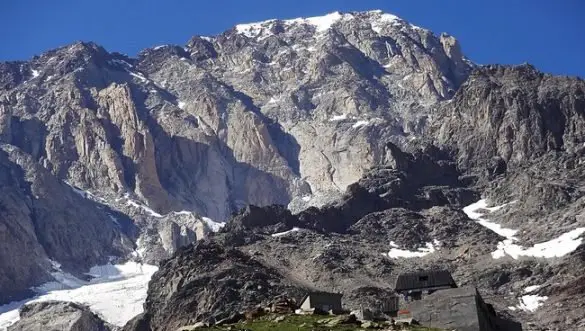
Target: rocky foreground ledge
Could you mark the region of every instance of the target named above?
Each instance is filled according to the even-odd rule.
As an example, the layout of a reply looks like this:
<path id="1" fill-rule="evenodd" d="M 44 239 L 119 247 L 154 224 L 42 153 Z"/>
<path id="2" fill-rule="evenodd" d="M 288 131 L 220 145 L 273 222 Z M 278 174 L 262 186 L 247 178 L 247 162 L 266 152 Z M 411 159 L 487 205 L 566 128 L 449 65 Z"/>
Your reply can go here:
<path id="1" fill-rule="evenodd" d="M 72 302 L 48 301 L 29 304 L 22 307 L 20 311 L 20 320 L 16 323 L 8 328 L 8 331 L 85 331 L 115 331 L 116 328 L 104 322 L 100 317 L 89 310 L 89 308 Z"/>

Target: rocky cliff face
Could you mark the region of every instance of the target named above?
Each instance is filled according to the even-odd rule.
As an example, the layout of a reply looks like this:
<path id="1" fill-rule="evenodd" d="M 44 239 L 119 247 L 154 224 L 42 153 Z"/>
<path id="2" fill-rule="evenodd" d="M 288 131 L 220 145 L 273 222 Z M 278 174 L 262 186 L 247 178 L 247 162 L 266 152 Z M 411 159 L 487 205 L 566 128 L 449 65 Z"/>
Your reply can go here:
<path id="1" fill-rule="evenodd" d="M 378 12 L 347 14 L 335 13 L 319 18 L 264 22 L 238 26 L 214 38 L 195 37 L 184 47 L 166 45 L 144 50 L 136 60 L 108 52 L 96 45 L 81 43 L 48 52 L 25 63 L 6 63 L 2 69 L 3 85 L 1 111 L 3 140 L 28 152 L 55 175 L 79 187 L 112 194 L 130 193 L 160 213 L 189 209 L 216 220 L 224 220 L 234 211 L 249 203 L 257 205 L 286 204 L 294 198 L 331 190 L 342 192 L 346 186 L 358 179 L 364 170 L 380 161 L 384 140 L 405 141 L 406 136 L 417 133 L 424 124 L 428 106 L 449 98 L 466 78 L 472 66 L 462 55 L 456 40 L 448 35 L 437 36 L 391 15 Z"/>
<path id="2" fill-rule="evenodd" d="M 584 146 L 585 92 L 585 82 L 580 79 L 547 75 L 540 72 L 530 65 L 511 67 L 495 65 L 476 70 L 462 86 L 450 102 L 441 104 L 436 115 L 439 120 L 434 122 L 437 129 L 433 134 L 440 143 L 455 146 L 458 152 L 460 164 L 464 166 L 484 165 L 493 158 L 503 160 L 506 164 L 517 165 L 551 152 L 565 152 L 572 153 L 582 150 Z"/>
<path id="3" fill-rule="evenodd" d="M 2 168 L 2 189 L 0 197 L 0 232 L 1 242 L 0 261 L 2 268 L 0 275 L 0 291 L 3 301 L 9 301 L 23 295 L 23 291 L 44 281 L 51 280 L 49 273 L 56 263 L 74 274 L 80 274 L 93 265 L 107 262 L 109 256 L 124 256 L 132 252 L 134 244 L 129 237 L 133 227 L 130 221 L 124 229 L 122 221 L 116 222 L 118 212 L 84 198 L 73 188 L 56 178 L 24 152 L 13 146 L 2 144 L 0 152 L 0 164 Z"/>

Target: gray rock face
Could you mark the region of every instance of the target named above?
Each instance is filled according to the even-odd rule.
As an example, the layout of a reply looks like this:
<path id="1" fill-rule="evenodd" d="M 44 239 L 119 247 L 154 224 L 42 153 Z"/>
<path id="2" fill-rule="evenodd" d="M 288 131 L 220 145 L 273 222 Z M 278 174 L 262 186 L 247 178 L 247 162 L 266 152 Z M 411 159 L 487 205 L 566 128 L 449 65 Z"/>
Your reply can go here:
<path id="1" fill-rule="evenodd" d="M 69 302 L 49 301 L 29 304 L 20 309 L 20 320 L 16 323 L 8 328 L 9 331 L 108 331 L 112 330 L 106 323 L 93 313 L 86 307 L 73 303 Z"/>
<path id="2" fill-rule="evenodd" d="M 493 158 L 498 158 L 511 165 L 516 165 L 551 152 L 574 152 L 582 150 L 585 137 L 583 118 L 585 110 L 585 82 L 580 79 L 545 75 L 529 65 L 509 67 L 495 65 L 485 67 L 475 71 L 461 87 L 451 102 L 442 104 L 438 112 L 441 120 L 435 122 L 436 132 L 432 133 L 440 143 L 451 145 L 457 149 L 460 164 L 464 166 L 484 165 Z"/>
<path id="3" fill-rule="evenodd" d="M 185 209 L 222 221 L 245 204 L 266 205 L 275 203 L 286 204 L 293 198 L 331 190 L 341 192 L 367 169 L 380 161 L 386 139 L 402 141 L 407 134 L 417 132 L 424 123 L 428 106 L 451 96 L 468 74 L 472 66 L 464 58 L 455 39 L 445 35 L 437 36 L 391 15 L 375 11 L 349 14 L 333 13 L 321 19 L 274 21 L 239 26 L 213 38 L 194 37 L 185 48 L 165 46 L 144 50 L 136 60 L 109 53 L 97 45 L 80 43 L 52 51 L 19 66 L 14 63 L 5 64 L 1 75 L 6 81 L 1 95 L 2 133 L 4 140 L 25 150 L 56 175 L 83 189 L 114 194 L 131 193 L 159 213 Z"/>
<path id="4" fill-rule="evenodd" d="M 6 302 L 16 298 L 30 287 L 52 279 L 48 273 L 52 267 L 51 261 L 57 261 L 64 270 L 76 274 L 82 273 L 91 266 L 107 262 L 109 256 L 124 256 L 132 251 L 133 243 L 119 226 L 110 219 L 116 213 L 82 197 L 72 188 L 56 178 L 24 152 L 13 146 L 3 144 L 0 148 L 0 160 L 2 189 L 0 195 L 0 236 L 1 240 L 0 263 L 2 267 L 0 274 L 0 301 Z"/>

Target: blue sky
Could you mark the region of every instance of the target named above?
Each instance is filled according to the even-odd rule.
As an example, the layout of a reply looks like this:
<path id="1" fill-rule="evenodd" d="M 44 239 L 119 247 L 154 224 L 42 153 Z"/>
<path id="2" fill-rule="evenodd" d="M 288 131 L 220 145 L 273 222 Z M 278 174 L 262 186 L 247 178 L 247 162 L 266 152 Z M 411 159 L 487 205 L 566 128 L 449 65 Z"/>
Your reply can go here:
<path id="1" fill-rule="evenodd" d="M 495 63 L 516 64 L 526 62 L 532 63 L 543 71 L 558 74 L 585 76 L 585 1 L 581 0 L 347 0 L 149 0 L 2 0 L 0 14 L 0 61 L 27 59 L 46 50 L 80 40 L 97 42 L 110 51 L 117 51 L 133 56 L 141 49 L 160 44 L 183 44 L 193 35 L 209 35 L 218 34 L 236 24 L 276 18 L 289 18 L 320 15 L 337 10 L 343 11 L 381 9 L 399 16 L 415 24 L 432 30 L 436 33 L 447 32 L 458 38 L 466 55 L 479 64 Z"/>

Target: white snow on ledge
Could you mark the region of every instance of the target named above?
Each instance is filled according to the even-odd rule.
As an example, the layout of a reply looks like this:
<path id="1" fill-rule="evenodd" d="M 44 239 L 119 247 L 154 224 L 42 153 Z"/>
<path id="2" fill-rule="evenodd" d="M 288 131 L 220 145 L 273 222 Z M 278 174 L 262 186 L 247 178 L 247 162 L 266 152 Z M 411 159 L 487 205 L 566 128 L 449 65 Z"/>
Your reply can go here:
<path id="1" fill-rule="evenodd" d="M 484 215 L 479 210 L 485 210 L 489 212 L 497 211 L 505 206 L 516 202 L 493 207 L 487 207 L 487 203 L 485 199 L 479 201 L 463 208 L 464 213 L 470 218 L 476 221 L 483 226 L 506 238 L 506 239 L 498 243 L 496 251 L 491 254 L 494 259 L 504 258 L 507 254 L 515 260 L 523 256 L 527 257 L 548 258 L 561 257 L 574 251 L 580 246 L 583 240 L 581 237 L 585 232 L 585 227 L 580 227 L 563 234 L 556 238 L 546 242 L 536 244 L 527 248 L 517 244 L 518 240 L 515 235 L 519 230 L 504 228 L 499 224 L 482 217 Z"/>
<path id="2" fill-rule="evenodd" d="M 328 14 L 324 16 L 311 17 L 303 20 L 312 25 L 315 26 L 317 33 L 326 31 L 334 24 L 343 18 L 345 16 L 338 12 L 334 12 Z M 347 15 L 350 17 L 352 15 Z"/>
<path id="3" fill-rule="evenodd" d="M 514 240 L 507 239 L 499 243 L 496 251 L 491 254 L 496 259 L 501 258 L 508 255 L 515 259 L 523 256 L 530 257 L 549 258 L 562 257 L 576 250 L 581 245 L 582 241 L 581 235 L 585 233 L 585 227 L 581 227 L 563 234 L 556 238 L 546 242 L 535 244 L 534 246 L 526 248 L 516 244 Z"/>
<path id="4" fill-rule="evenodd" d="M 126 203 L 128 205 L 137 208 L 141 209 L 152 216 L 157 218 L 161 218 L 164 216 L 156 212 L 152 209 L 146 206 L 129 199 L 128 199 Z"/>
<path id="5" fill-rule="evenodd" d="M 346 115 L 348 114 L 342 114 L 340 115 L 335 115 L 328 120 L 331 122 L 346 120 L 348 116 Z"/>
<path id="6" fill-rule="evenodd" d="M 207 217 L 201 217 L 201 221 L 206 224 L 209 229 L 213 232 L 217 232 L 227 224 L 224 222 L 217 222 Z M 175 211 L 171 213 L 174 215 L 191 215 L 195 217 L 199 217 L 193 212 L 184 210 L 182 211 Z"/>
<path id="7" fill-rule="evenodd" d="M 439 250 L 440 242 L 434 239 L 433 243 L 426 243 L 424 248 L 423 246 L 416 251 L 412 251 L 400 249 L 398 245 L 393 241 L 389 242 L 392 247 L 388 253 L 384 253 L 383 255 L 387 256 L 394 259 L 399 258 L 409 258 L 422 257 L 435 252 L 435 251 Z"/>
<path id="8" fill-rule="evenodd" d="M 368 120 L 360 120 L 358 121 L 352 125 L 352 128 L 358 128 L 362 126 L 366 126 L 370 123 L 369 122 Z"/>
<path id="9" fill-rule="evenodd" d="M 304 24 L 313 26 L 318 34 L 325 32 L 331 28 L 331 26 L 340 20 L 346 18 L 351 18 L 354 16 L 350 14 L 342 14 L 338 12 L 334 12 L 326 15 L 306 18 L 298 18 L 280 21 L 287 27 L 297 24 Z M 262 40 L 274 34 L 270 30 L 271 25 L 277 21 L 275 18 L 270 20 L 245 24 L 239 24 L 235 26 L 236 32 L 250 38 L 261 37 Z"/>
<path id="10" fill-rule="evenodd" d="M 126 200 L 126 205 L 139 209 L 152 216 L 157 218 L 161 218 L 170 216 L 175 215 L 191 215 L 201 220 L 212 232 L 217 232 L 225 226 L 226 222 L 217 222 L 209 218 L 200 216 L 196 213 L 189 211 L 184 210 L 182 211 L 173 211 L 167 214 L 163 215 L 155 211 L 149 207 L 130 198 L 130 194 L 127 193 L 123 195 Z M 108 204 L 106 200 L 95 195 L 88 191 L 81 190 L 70 184 L 66 182 L 64 182 L 68 185 L 79 195 L 87 199 L 99 200 L 101 203 Z M 111 221 L 119 225 L 119 224 L 115 217 L 109 214 Z M 121 200 L 121 198 L 115 200 L 117 201 Z"/>
<path id="11" fill-rule="evenodd" d="M 545 296 L 531 295 L 525 295 L 520 298 L 520 304 L 516 307 L 518 308 L 525 311 L 529 312 L 533 312 L 537 310 L 537 309 L 549 298 Z"/>
<path id="12" fill-rule="evenodd" d="M 296 232 L 300 230 L 300 228 L 294 227 L 290 230 L 279 233 L 277 233 L 270 235 L 273 237 L 279 237 L 287 235 L 291 233 Z"/>
<path id="13" fill-rule="evenodd" d="M 216 222 L 211 219 L 206 217 L 202 217 L 202 221 L 214 232 L 217 232 L 227 224 L 224 222 Z"/>
<path id="14" fill-rule="evenodd" d="M 514 237 L 518 230 L 511 229 L 502 227 L 501 225 L 481 217 L 483 214 L 477 210 L 486 210 L 490 212 L 490 213 L 499 210 L 504 207 L 510 204 L 516 203 L 516 200 L 509 203 L 498 206 L 492 207 L 487 207 L 487 203 L 485 199 L 482 199 L 477 202 L 463 208 L 463 212 L 471 219 L 475 220 L 483 226 L 502 236 L 512 240 L 518 240 Z"/>
<path id="15" fill-rule="evenodd" d="M 535 291 L 542 287 L 542 285 L 532 285 L 534 286 L 529 286 L 525 288 L 523 292 L 526 293 L 530 293 Z"/>
<path id="16" fill-rule="evenodd" d="M 371 27 L 373 31 L 381 35 L 382 31 L 382 30 L 385 25 L 401 25 L 402 20 L 398 17 L 394 15 L 385 13 L 381 13 L 380 17 L 375 21 L 371 23 Z"/>
<path id="17" fill-rule="evenodd" d="M 139 79 L 140 80 L 144 83 L 147 83 L 148 81 L 148 79 L 141 73 L 130 71 L 128 71 L 129 74 L 134 77 Z"/>

